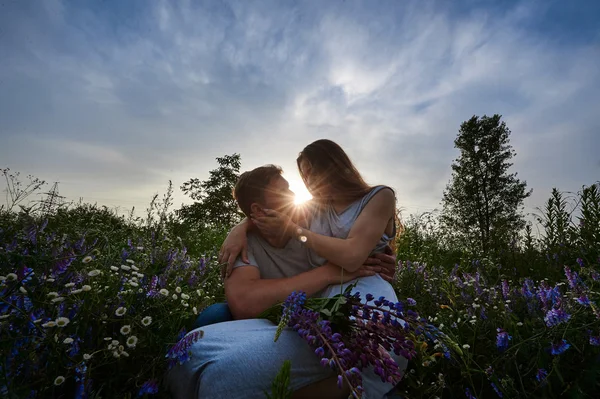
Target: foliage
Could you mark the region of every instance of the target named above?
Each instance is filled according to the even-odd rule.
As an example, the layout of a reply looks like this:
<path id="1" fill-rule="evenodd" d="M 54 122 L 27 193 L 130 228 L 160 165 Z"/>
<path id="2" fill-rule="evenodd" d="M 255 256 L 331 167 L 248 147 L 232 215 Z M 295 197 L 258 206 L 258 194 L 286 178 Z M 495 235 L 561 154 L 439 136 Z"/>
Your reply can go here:
<path id="1" fill-rule="evenodd" d="M 510 130 L 506 126 L 500 115 L 484 116 L 480 118 L 476 116 L 462 123 L 458 135 L 454 142 L 455 146 L 460 152 L 460 156 L 452 164 L 452 177 L 443 195 L 443 211 L 441 220 L 459 241 L 454 245 L 466 244 L 468 249 L 478 249 L 482 255 L 488 255 L 492 249 L 500 248 L 508 244 L 525 225 L 521 210 L 523 202 L 532 192 L 526 192 L 526 183 L 518 180 L 515 173 L 508 173 L 508 169 L 513 165 L 509 161 L 515 154 L 509 143 Z"/>
<path id="2" fill-rule="evenodd" d="M 243 216 L 239 210 L 233 195 L 233 190 L 238 178 L 242 159 L 238 153 L 217 158 L 218 168 L 210 171 L 208 180 L 202 182 L 197 178 L 190 179 L 181 186 L 181 190 L 196 202 L 190 205 L 184 205 L 176 212 L 186 226 L 224 230 L 228 230 L 241 220 Z"/>
<path id="3" fill-rule="evenodd" d="M 46 223 L 30 226 L 24 231 L 0 231 L 0 262 L 2 273 L 0 289 L 1 349 L 8 356 L 1 366 L 0 383 L 4 392 L 21 398 L 34 393 L 38 396 L 72 397 L 78 392 L 110 392 L 115 395 L 136 396 L 144 383 L 161 379 L 166 367 L 165 355 L 169 345 L 174 343 L 179 331 L 189 326 L 198 312 L 222 296 L 222 287 L 215 262 L 211 259 L 192 259 L 175 243 L 167 246 L 163 236 L 148 240 L 139 237 L 123 242 L 107 242 L 82 236 L 63 235 L 49 229 Z"/>
<path id="4" fill-rule="evenodd" d="M 271 393 L 265 393 L 267 399 L 290 399 L 293 392 L 289 388 L 290 380 L 291 364 L 291 360 L 285 360 L 279 372 L 275 378 L 272 384 L 272 388 Z"/>
<path id="5" fill-rule="evenodd" d="M 414 233 L 405 237 L 399 249 L 403 255 L 411 254 L 410 249 L 426 248 L 414 251 L 412 259 L 400 262 L 395 287 L 401 298 L 412 297 L 418 302 L 419 313 L 462 346 L 464 353 L 456 366 L 432 359 L 415 358 L 402 388 L 409 398 L 450 397 L 499 397 L 524 398 L 569 397 L 595 397 L 600 375 L 600 289 L 600 262 L 597 237 L 600 232 L 598 220 L 598 183 L 584 188 L 568 201 L 556 188 L 539 217 L 542 230 L 538 238 L 533 234 L 531 223 L 526 226 L 525 233 L 493 256 L 473 259 L 464 254 L 457 260 L 450 251 L 440 254 L 427 263 L 414 260 L 432 248 L 448 248 L 439 226 L 417 217 L 409 219 L 415 221 L 424 220 L 429 224 L 408 226 L 407 230 Z"/>

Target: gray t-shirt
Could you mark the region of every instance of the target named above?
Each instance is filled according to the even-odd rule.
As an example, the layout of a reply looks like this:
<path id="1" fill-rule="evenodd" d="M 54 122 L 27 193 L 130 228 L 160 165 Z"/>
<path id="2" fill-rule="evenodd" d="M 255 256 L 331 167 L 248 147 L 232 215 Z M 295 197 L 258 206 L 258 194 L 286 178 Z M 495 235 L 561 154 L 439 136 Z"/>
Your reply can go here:
<path id="1" fill-rule="evenodd" d="M 294 276 L 312 269 L 308 259 L 308 251 L 298 240 L 290 239 L 284 248 L 277 248 L 272 246 L 258 234 L 253 232 L 249 232 L 247 237 L 248 243 L 248 257 L 251 265 L 259 268 L 261 279 L 285 278 Z M 249 266 L 238 257 L 233 267 Z"/>

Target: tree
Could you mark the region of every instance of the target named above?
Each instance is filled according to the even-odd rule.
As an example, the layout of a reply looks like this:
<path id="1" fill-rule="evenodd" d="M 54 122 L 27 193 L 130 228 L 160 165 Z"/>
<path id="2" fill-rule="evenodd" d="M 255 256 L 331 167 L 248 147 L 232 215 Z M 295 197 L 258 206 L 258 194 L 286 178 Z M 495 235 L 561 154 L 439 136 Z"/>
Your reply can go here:
<path id="1" fill-rule="evenodd" d="M 236 202 L 233 197 L 233 190 L 238 179 L 241 163 L 240 154 L 234 154 L 216 158 L 219 167 L 209 172 L 209 179 L 205 181 L 193 178 L 183 184 L 180 189 L 195 201 L 192 205 L 184 205 L 176 212 L 183 222 L 194 227 L 216 229 L 229 229 L 241 220 L 243 215 L 239 210 Z"/>
<path id="2" fill-rule="evenodd" d="M 454 142 L 455 148 L 459 149 L 460 155 L 452 164 L 452 177 L 443 194 L 442 224 L 471 249 L 478 249 L 483 254 L 488 254 L 490 250 L 504 246 L 514 239 L 525 226 L 522 209 L 524 199 L 530 196 L 532 191 L 526 191 L 526 183 L 519 180 L 516 173 L 507 173 L 512 164 L 508 161 L 517 154 L 509 144 L 510 131 L 498 114 L 491 117 L 484 116 L 480 118 L 475 116 L 461 124 L 459 132 Z"/>

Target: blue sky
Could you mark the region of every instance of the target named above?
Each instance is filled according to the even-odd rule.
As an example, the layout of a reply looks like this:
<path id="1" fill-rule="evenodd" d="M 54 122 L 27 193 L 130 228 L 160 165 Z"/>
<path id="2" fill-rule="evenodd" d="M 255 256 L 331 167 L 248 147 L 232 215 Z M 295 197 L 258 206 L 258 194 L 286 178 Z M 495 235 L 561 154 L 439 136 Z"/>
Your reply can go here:
<path id="1" fill-rule="evenodd" d="M 370 184 L 389 184 L 397 190 L 399 205 L 408 213 L 435 209 L 450 176 L 450 164 L 458 155 L 452 144 L 461 122 L 475 115 L 501 113 L 512 132 L 511 141 L 517 153 L 513 167 L 535 192 L 527 202 L 527 211 L 543 204 L 552 187 L 573 191 L 600 178 L 600 1 L 554 1 L 246 1 L 42 1 L 5 1 L 0 6 L 0 166 L 59 183 L 61 195 L 112 206 L 145 208 L 154 193 L 163 193 L 170 178 L 176 187 L 192 177 L 206 178 L 217 156 L 240 152 L 244 171 L 269 162 L 281 165 L 294 186 L 300 182 L 294 163 L 299 150 L 317 138 L 329 138 L 342 144 Z M 176 205 L 188 200 L 177 191 Z"/>

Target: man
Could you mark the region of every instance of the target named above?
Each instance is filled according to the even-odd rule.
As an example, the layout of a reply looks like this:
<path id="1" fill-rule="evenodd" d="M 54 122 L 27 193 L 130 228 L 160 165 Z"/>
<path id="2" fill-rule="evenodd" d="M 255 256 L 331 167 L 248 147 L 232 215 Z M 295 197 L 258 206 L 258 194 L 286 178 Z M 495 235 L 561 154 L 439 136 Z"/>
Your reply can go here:
<path id="1" fill-rule="evenodd" d="M 246 398 L 263 397 L 284 360 L 290 359 L 292 365 L 290 386 L 295 392 L 295 398 L 310 397 L 347 397 L 349 391 L 337 389 L 335 375 L 331 370 L 320 365 L 319 359 L 297 333 L 289 329 L 285 329 L 277 343 L 273 343 L 276 326 L 265 320 L 252 319 L 271 306 L 286 299 L 292 291 L 303 291 L 312 296 L 331 285 L 349 281 L 359 277 L 373 275 L 382 269 L 378 266 L 366 265 L 354 273 L 342 272 L 340 266 L 328 264 L 313 269 L 309 264 L 306 251 L 299 241 L 286 236 L 264 237 L 258 232 L 251 232 L 248 237 L 249 253 L 249 265 L 238 259 L 230 277 L 225 281 L 225 291 L 231 311 L 236 319 L 249 319 L 203 326 L 204 337 L 193 346 L 191 359 L 182 366 L 178 366 L 168 375 L 168 382 L 175 397 Z M 263 213 L 263 209 L 289 210 L 293 195 L 279 168 L 274 166 L 265 166 L 243 174 L 236 185 L 235 195 L 239 205 L 246 215 Z"/>

